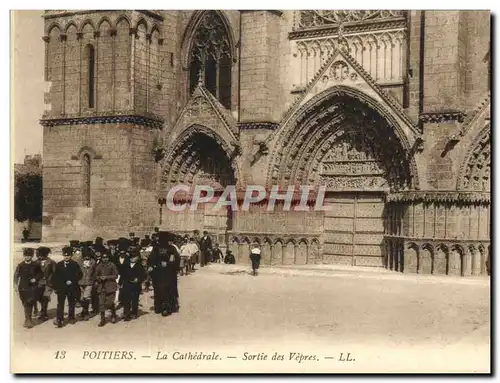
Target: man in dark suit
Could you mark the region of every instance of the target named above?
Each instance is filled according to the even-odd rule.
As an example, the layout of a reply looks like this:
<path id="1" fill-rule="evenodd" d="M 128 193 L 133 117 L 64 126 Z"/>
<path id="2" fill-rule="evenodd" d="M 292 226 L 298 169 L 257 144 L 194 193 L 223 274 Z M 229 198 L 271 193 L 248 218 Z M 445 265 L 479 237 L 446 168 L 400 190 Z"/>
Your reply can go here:
<path id="1" fill-rule="evenodd" d="M 24 260 L 17 265 L 14 276 L 14 289 L 19 292 L 19 295 L 24 308 L 25 317 L 24 328 L 33 328 L 33 323 L 32 318 L 33 308 L 36 301 L 38 289 L 38 281 L 42 278 L 43 274 L 39 263 L 33 261 L 34 252 L 34 248 L 24 248 L 23 251 Z"/>
<path id="2" fill-rule="evenodd" d="M 121 275 L 122 291 L 122 295 L 124 310 L 124 320 L 127 321 L 138 318 L 138 311 L 139 299 L 141 291 L 142 282 L 146 279 L 146 272 L 141 261 L 138 248 L 131 254 L 130 261 L 127 266 L 122 268 Z"/>
<path id="3" fill-rule="evenodd" d="M 125 268 L 129 266 L 130 259 L 130 255 L 128 250 L 129 248 L 129 240 L 122 238 L 120 238 L 118 248 L 119 248 L 118 252 L 113 259 L 109 258 L 115 265 L 118 271 L 119 276 L 117 282 L 119 287 L 117 292 L 118 294 L 116 298 L 117 302 L 118 302 L 117 309 L 122 307 L 123 303 L 122 276 Z"/>
<path id="4" fill-rule="evenodd" d="M 155 271 L 155 312 L 160 313 L 164 316 L 168 316 L 179 310 L 177 282 L 177 275 L 180 265 L 180 257 L 177 246 L 175 244 L 177 238 L 173 233 L 167 232 L 159 232 L 159 244 L 153 251 L 152 256 L 149 257 L 153 259 L 151 265 Z"/>
<path id="5" fill-rule="evenodd" d="M 101 327 L 105 325 L 105 313 L 106 309 L 111 310 L 111 323 L 116 323 L 116 316 L 115 297 L 118 286 L 116 281 L 118 276 L 118 271 L 114 263 L 109 260 L 109 254 L 103 253 L 101 262 L 95 267 L 95 278 L 97 285 L 96 289 L 99 299 L 99 309 L 101 318 L 98 326 Z"/>
<path id="6" fill-rule="evenodd" d="M 76 323 L 75 316 L 75 307 L 79 292 L 79 287 L 78 283 L 83 275 L 82 271 L 78 263 L 71 259 L 74 250 L 70 247 L 65 247 L 62 249 L 64 260 L 56 263 L 56 268 L 52 278 L 52 285 L 57 295 L 57 315 L 55 325 L 62 328 L 64 316 L 64 307 L 66 299 L 68 300 L 68 318 L 71 324 Z"/>
<path id="7" fill-rule="evenodd" d="M 203 236 L 200 241 L 200 249 L 201 257 L 200 266 L 205 266 L 209 262 L 211 254 L 212 248 L 212 241 L 207 231 L 203 231 Z"/>

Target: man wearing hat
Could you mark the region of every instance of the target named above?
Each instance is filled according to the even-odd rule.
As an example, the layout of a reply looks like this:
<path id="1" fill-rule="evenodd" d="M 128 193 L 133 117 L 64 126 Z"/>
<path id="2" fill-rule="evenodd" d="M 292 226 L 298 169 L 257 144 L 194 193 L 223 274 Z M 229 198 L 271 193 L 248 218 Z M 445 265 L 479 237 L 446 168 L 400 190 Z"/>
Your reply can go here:
<path id="1" fill-rule="evenodd" d="M 95 271 L 95 279 L 97 286 L 96 290 L 99 298 L 99 309 L 101 318 L 98 326 L 101 327 L 105 325 L 105 312 L 108 308 L 111 312 L 111 322 L 115 324 L 116 320 L 115 295 L 118 288 L 117 280 L 118 276 L 118 271 L 114 263 L 110 261 L 109 253 L 102 253 L 102 262 L 97 265 Z"/>
<path id="2" fill-rule="evenodd" d="M 44 321 L 48 320 L 48 304 L 53 290 L 51 286 L 52 277 L 55 271 L 56 267 L 56 262 L 47 256 L 50 254 L 51 250 L 50 248 L 41 246 L 37 249 L 38 257 L 37 261 L 40 265 L 42 272 L 42 276 L 39 281 L 38 296 L 38 300 L 41 305 L 41 312 L 39 318 L 40 320 Z"/>
<path id="3" fill-rule="evenodd" d="M 142 283 L 146 278 L 146 272 L 142 264 L 138 247 L 131 254 L 130 261 L 127 266 L 122 269 L 121 281 L 122 285 L 122 294 L 124 310 L 124 320 L 128 322 L 131 318 L 136 319 L 138 316 L 138 311 L 139 299 L 141 291 Z"/>
<path id="4" fill-rule="evenodd" d="M 91 296 L 92 315 L 95 315 L 99 313 L 99 297 L 97 293 L 97 289 L 95 283 L 92 289 Z M 95 267 L 101 263 L 102 263 L 102 255 L 104 254 L 108 254 L 109 256 L 110 251 L 102 253 L 98 250 L 96 250 L 93 255 L 94 256 L 93 260 L 94 260 Z"/>
<path id="5" fill-rule="evenodd" d="M 157 276 L 158 272 L 157 268 L 159 252 L 158 248 L 159 246 L 156 233 L 153 236 L 153 245 L 147 261 L 147 271 L 153 287 L 154 293 L 153 297 L 154 301 L 154 310 L 157 314 L 161 313 L 161 309 L 158 298 L 160 296 L 157 294 L 158 286 L 157 282 L 158 280 Z"/>
<path id="6" fill-rule="evenodd" d="M 140 242 L 143 242 L 145 247 L 147 247 L 151 245 L 151 242 L 150 235 L 148 235 L 146 234 L 144 239 Z"/>
<path id="7" fill-rule="evenodd" d="M 56 268 L 52 278 L 52 285 L 56 292 L 57 296 L 57 313 L 55 325 L 62 328 L 64 316 L 64 309 L 65 301 L 68 300 L 68 318 L 71 324 L 76 323 L 75 314 L 75 307 L 79 294 L 79 287 L 78 283 L 83 275 L 82 271 L 78 263 L 72 260 L 73 250 L 71 247 L 64 247 L 62 251 L 64 259 L 56 264 Z"/>
<path id="8" fill-rule="evenodd" d="M 110 240 L 107 242 L 108 246 L 108 252 L 110 256 L 110 259 L 114 259 L 117 255 L 118 240 L 114 239 L 112 240 Z"/>
<path id="9" fill-rule="evenodd" d="M 96 237 L 93 245 L 94 251 L 99 251 L 102 253 L 106 252 L 108 250 L 104 244 L 104 239 L 101 237 Z"/>
<path id="10" fill-rule="evenodd" d="M 80 260 L 81 256 L 82 249 L 83 249 L 85 245 L 84 242 L 81 242 L 77 240 L 71 240 L 70 243 L 70 247 L 72 248 L 73 252 L 72 259 L 76 262 L 78 262 Z"/>
<path id="11" fill-rule="evenodd" d="M 203 231 L 203 236 L 200 241 L 201 265 L 202 267 L 208 264 L 209 260 L 210 262 L 212 247 L 212 241 L 210 236 L 209 236 L 207 231 Z"/>
<path id="12" fill-rule="evenodd" d="M 229 264 L 235 264 L 235 258 L 231 250 L 229 248 L 226 252 L 226 255 L 224 259 L 224 263 Z"/>
<path id="13" fill-rule="evenodd" d="M 127 267 L 129 263 L 130 259 L 130 255 L 129 251 L 130 245 L 130 241 L 126 238 L 122 237 L 118 239 L 118 252 L 112 260 L 116 267 L 119 275 L 116 281 L 118 284 L 119 288 L 116 293 L 117 294 L 116 299 L 118 303 L 118 307 L 122 307 L 122 291 L 121 287 L 122 285 L 121 276 L 123 273 L 123 269 Z"/>
<path id="14" fill-rule="evenodd" d="M 24 328 L 32 328 L 33 326 L 32 316 L 33 308 L 37 298 L 38 282 L 42 277 L 42 271 L 39 264 L 33 261 L 34 252 L 34 248 L 23 248 L 23 254 L 24 260 L 17 265 L 14 275 L 14 289 L 19 292 L 20 299 L 23 305 L 25 317 Z"/>
<path id="15" fill-rule="evenodd" d="M 151 278 L 150 274 L 146 271 L 148 267 L 149 261 L 149 257 L 152 250 L 152 246 L 150 246 L 151 242 L 146 240 L 147 239 L 142 239 L 140 245 L 140 258 L 143 266 L 146 273 L 146 278 L 144 282 L 145 291 L 149 291 L 150 289 L 151 282 Z"/>
<path id="16" fill-rule="evenodd" d="M 82 259 L 79 264 L 82 271 L 82 277 L 79 282 L 79 284 L 81 291 L 81 297 L 82 311 L 80 315 L 84 320 L 89 320 L 89 309 L 90 303 L 92 299 L 92 291 L 94 286 L 95 278 L 95 273 L 96 261 L 92 259 L 92 256 L 90 248 L 88 248 L 83 252 Z M 96 307 L 93 307 L 95 312 Z"/>
<path id="17" fill-rule="evenodd" d="M 155 271 L 156 284 L 154 293 L 155 299 L 155 312 L 167 316 L 178 311 L 179 306 L 178 301 L 177 274 L 180 264 L 180 257 L 178 249 L 174 244 L 176 238 L 174 234 L 169 232 L 159 232 L 159 245 L 153 250 L 154 254 L 152 266 Z"/>

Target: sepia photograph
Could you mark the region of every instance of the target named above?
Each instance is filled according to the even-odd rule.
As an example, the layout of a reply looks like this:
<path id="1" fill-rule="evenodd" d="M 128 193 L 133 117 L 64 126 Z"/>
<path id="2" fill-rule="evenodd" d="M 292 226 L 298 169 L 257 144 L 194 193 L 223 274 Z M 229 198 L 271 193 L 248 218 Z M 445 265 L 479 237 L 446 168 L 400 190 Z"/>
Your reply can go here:
<path id="1" fill-rule="evenodd" d="M 11 143 L 10 374 L 56 373 L 233 374 L 364 374 L 368 373 L 419 374 L 492 374 L 491 277 L 491 154 L 492 14 L 490 10 L 364 10 L 360 9 L 190 10 L 10 10 Z"/>

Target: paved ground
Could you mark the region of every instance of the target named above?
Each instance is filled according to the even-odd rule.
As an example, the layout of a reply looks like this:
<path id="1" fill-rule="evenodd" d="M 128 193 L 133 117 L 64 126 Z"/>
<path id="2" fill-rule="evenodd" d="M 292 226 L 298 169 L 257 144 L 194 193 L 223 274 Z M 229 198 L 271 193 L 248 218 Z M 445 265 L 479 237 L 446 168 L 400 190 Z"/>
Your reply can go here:
<path id="1" fill-rule="evenodd" d="M 238 265 L 210 265 L 189 276 L 180 278 L 181 312 L 166 319 L 148 310 L 152 303 L 151 294 L 141 295 L 143 315 L 135 321 L 97 327 L 98 318 L 57 329 L 50 320 L 29 330 L 23 328 L 22 308 L 16 295 L 13 301 L 13 369 L 31 369 L 25 361 L 37 361 L 33 371 L 68 372 L 84 371 L 105 372 L 117 371 L 140 372 L 274 372 L 338 372 L 489 371 L 490 346 L 490 280 L 483 278 L 421 277 L 374 270 L 370 272 L 348 269 L 324 268 L 310 269 L 286 268 L 262 269 L 258 277 L 251 276 L 246 268 Z M 131 360 L 109 360 L 109 355 L 101 353 L 101 360 L 84 358 L 84 351 L 134 351 Z M 188 352 L 217 352 L 219 360 L 172 360 Z M 55 351 L 66 351 L 65 359 L 55 359 Z M 283 355 L 283 361 L 271 360 L 275 353 Z M 245 351 L 254 355 L 255 360 L 245 360 Z M 157 352 L 167 355 L 167 360 L 157 360 Z M 55 315 L 53 298 L 50 314 Z M 338 359 L 355 359 L 346 362 Z"/>

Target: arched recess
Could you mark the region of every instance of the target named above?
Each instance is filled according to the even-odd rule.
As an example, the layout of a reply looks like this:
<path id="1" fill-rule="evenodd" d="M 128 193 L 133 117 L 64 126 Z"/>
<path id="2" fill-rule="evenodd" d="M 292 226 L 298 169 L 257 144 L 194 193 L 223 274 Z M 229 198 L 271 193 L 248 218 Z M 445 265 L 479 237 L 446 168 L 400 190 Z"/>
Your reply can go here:
<path id="1" fill-rule="evenodd" d="M 457 190 L 464 191 L 471 191 L 490 192 L 491 188 L 491 125 L 487 124 L 481 131 L 470 147 L 460 168 L 459 175 L 457 182 Z"/>
<path id="2" fill-rule="evenodd" d="M 455 245 L 451 247 L 449 258 L 448 275 L 459 276 L 463 276 L 464 269 L 465 257 L 464 259 L 465 252 L 462 246 L 458 245 Z"/>
<path id="3" fill-rule="evenodd" d="M 439 244 L 436 248 L 433 270 L 433 274 L 440 275 L 444 275 L 448 274 L 449 264 L 449 250 L 447 246 L 443 244 Z"/>
<path id="4" fill-rule="evenodd" d="M 80 164 L 81 193 L 82 205 L 84 207 L 92 207 L 92 175 L 94 172 L 94 161 L 97 156 L 95 151 L 90 147 L 84 146 L 78 152 L 77 156 L 73 157 L 79 160 Z"/>
<path id="5" fill-rule="evenodd" d="M 270 139 L 274 142 L 268 168 L 268 186 L 275 184 L 289 184 L 314 181 L 318 171 L 319 161 L 329 150 L 331 145 L 343 138 L 359 140 L 364 137 L 362 141 L 372 144 L 361 151 L 370 150 L 374 151 L 387 174 L 388 187 L 393 191 L 418 188 L 418 174 L 415 160 L 411 157 L 413 137 L 409 137 L 398 124 L 395 117 L 372 98 L 359 90 L 348 86 L 339 85 L 331 88 L 315 96 L 293 114 Z M 386 150 L 389 145 L 391 150 Z"/>
<path id="6" fill-rule="evenodd" d="M 326 187 L 325 204 L 332 207 L 324 213 L 322 256 L 325 262 L 369 266 L 384 266 L 383 248 L 384 228 L 384 215 L 403 217 L 401 211 L 386 211 L 385 197 L 387 193 L 418 188 L 418 176 L 411 143 L 416 138 L 403 129 L 394 115 L 369 96 L 357 89 L 345 86 L 335 86 L 315 96 L 294 114 L 277 132 L 272 139 L 272 151 L 269 162 L 267 187 L 295 185 L 322 185 Z"/>
<path id="7" fill-rule="evenodd" d="M 427 243 L 422 246 L 422 248 L 420 252 L 420 260 L 418 273 L 421 274 L 431 274 L 433 273 L 434 263 L 434 251 L 433 246 Z"/>
<path id="8" fill-rule="evenodd" d="M 182 133 L 167 151 L 168 155 L 163 163 L 160 196 L 165 197 L 173 186 L 180 185 L 185 185 L 192 189 L 196 186 L 207 185 L 214 188 L 216 196 L 220 195 L 226 186 L 236 184 L 238 172 L 231 159 L 229 146 L 219 135 L 208 128 L 198 125 L 193 125 Z M 165 225 L 183 231 L 191 231 L 201 226 L 212 235 L 217 237 L 222 248 L 228 244 L 228 235 L 232 229 L 233 213 L 230 208 L 213 209 L 216 203 L 215 198 L 214 201 L 200 204 L 194 212 L 187 208 L 182 212 L 166 216 Z"/>
<path id="9" fill-rule="evenodd" d="M 284 245 L 282 240 L 281 239 L 277 239 L 274 243 L 272 248 L 271 265 L 272 266 L 280 265 L 283 264 L 284 250 Z"/>
<path id="10" fill-rule="evenodd" d="M 55 23 L 48 28 L 48 34 L 49 38 L 47 46 L 47 67 L 46 80 L 52 83 L 53 86 L 58 84 L 62 89 L 63 71 L 62 73 L 63 61 L 63 45 L 60 38 L 61 34 L 61 30 L 58 24 Z M 55 96 L 53 92 L 49 92 L 51 108 L 49 114 L 56 117 L 62 113 L 62 103 Z"/>
<path id="11" fill-rule="evenodd" d="M 234 185 L 240 177 L 240 172 L 236 162 L 232 160 L 233 150 L 230 144 L 220 135 L 213 130 L 207 127 L 198 124 L 194 124 L 183 130 L 172 144 L 165 149 L 167 155 L 162 162 L 162 186 L 161 195 L 169 187 L 182 182 L 191 186 L 194 178 L 184 171 L 189 166 L 196 164 L 197 160 L 201 161 L 203 156 L 220 160 L 218 164 L 214 163 L 214 165 L 220 165 L 212 170 L 219 172 L 214 181 L 220 182 L 220 186 Z"/>
<path id="12" fill-rule="evenodd" d="M 78 113 L 79 109 L 79 88 L 74 85 L 79 83 L 80 75 L 79 71 L 75 70 L 66 70 L 64 79 L 65 83 L 65 113 L 69 115 L 74 115 Z M 65 63 L 68 68 L 79 68 L 80 50 L 80 43 L 77 32 L 78 30 L 76 26 L 72 21 L 66 28 L 67 39 L 65 53 Z"/>
<path id="13" fill-rule="evenodd" d="M 108 111 L 113 110 L 113 97 L 109 97 L 108 93 L 113 83 L 113 38 L 113 24 L 106 18 L 104 18 L 99 21 L 98 29 L 99 33 L 99 41 L 97 47 L 97 56 L 99 59 L 96 67 L 97 73 L 96 100 L 97 110 L 102 111 Z"/>
<path id="14" fill-rule="evenodd" d="M 216 97 L 225 108 L 231 109 L 232 61 L 236 56 L 234 38 L 229 22 L 223 12 L 212 10 L 195 12 L 184 34 L 182 49 L 182 58 L 183 66 L 187 69 L 187 73 L 188 95 L 192 94 L 196 86 L 200 82 Z"/>
<path id="15" fill-rule="evenodd" d="M 116 20 L 116 30 L 117 30 L 114 42 L 114 77 L 115 89 L 119 89 L 122 90 L 114 95 L 114 102 L 113 109 L 117 111 L 126 111 L 130 106 L 130 96 L 131 84 L 130 80 L 131 64 L 131 46 L 130 21 L 124 14 Z"/>
<path id="16" fill-rule="evenodd" d="M 265 237 L 262 244 L 261 248 L 262 252 L 262 261 L 261 261 L 263 265 L 271 265 L 271 261 L 272 255 L 271 253 L 272 249 L 272 242 L 270 238 L 266 237 Z"/>

